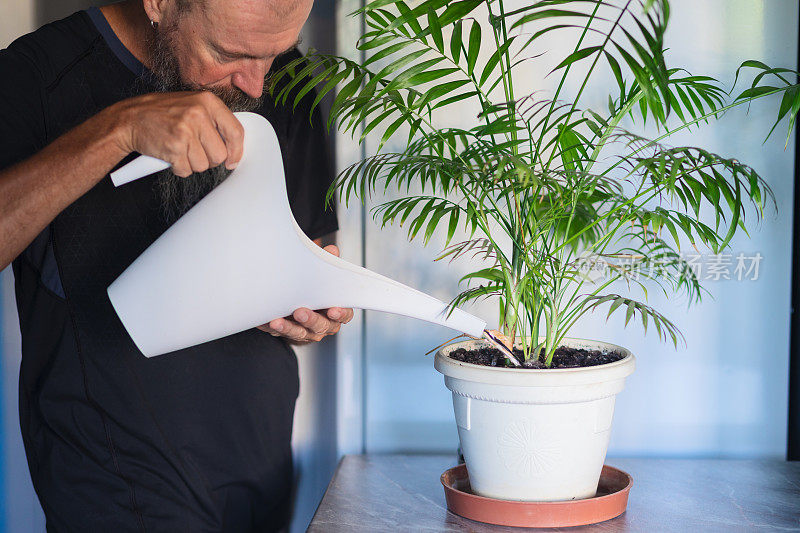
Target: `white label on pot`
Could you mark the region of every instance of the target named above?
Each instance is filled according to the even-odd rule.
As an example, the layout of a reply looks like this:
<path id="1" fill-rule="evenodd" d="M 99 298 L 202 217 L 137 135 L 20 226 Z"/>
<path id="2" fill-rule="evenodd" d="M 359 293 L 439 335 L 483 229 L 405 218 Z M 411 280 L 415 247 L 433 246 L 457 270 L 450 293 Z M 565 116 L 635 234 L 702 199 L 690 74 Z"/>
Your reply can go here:
<path id="1" fill-rule="evenodd" d="M 595 433 L 605 432 L 610 430 L 612 423 L 615 401 L 615 396 L 610 397 L 595 401 L 596 418 L 595 429 Z"/>
<path id="2" fill-rule="evenodd" d="M 457 395 L 454 395 L 454 409 L 457 426 L 465 430 L 471 430 L 471 398 Z"/>

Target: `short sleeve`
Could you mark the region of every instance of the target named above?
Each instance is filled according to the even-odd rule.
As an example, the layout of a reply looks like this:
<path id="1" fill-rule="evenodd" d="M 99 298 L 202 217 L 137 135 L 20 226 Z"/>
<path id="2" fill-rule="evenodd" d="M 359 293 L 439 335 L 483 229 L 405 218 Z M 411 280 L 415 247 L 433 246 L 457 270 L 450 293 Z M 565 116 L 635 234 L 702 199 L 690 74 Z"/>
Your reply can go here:
<path id="1" fill-rule="evenodd" d="M 311 106 L 317 94 L 315 90 L 305 95 L 293 113 L 291 109 L 292 97 L 286 104 L 290 113 L 286 149 L 284 159 L 290 205 L 296 220 L 309 238 L 314 239 L 336 231 L 338 227 L 335 205 L 332 200 L 327 207 L 325 201 L 328 188 L 335 178 L 329 140 L 324 122 L 318 106 L 309 120 Z"/>
<path id="2" fill-rule="evenodd" d="M 40 75 L 32 62 L 12 44 L 9 48 L 0 50 L 0 171 L 31 156 L 44 147 L 46 136 L 42 95 L 44 90 Z"/>

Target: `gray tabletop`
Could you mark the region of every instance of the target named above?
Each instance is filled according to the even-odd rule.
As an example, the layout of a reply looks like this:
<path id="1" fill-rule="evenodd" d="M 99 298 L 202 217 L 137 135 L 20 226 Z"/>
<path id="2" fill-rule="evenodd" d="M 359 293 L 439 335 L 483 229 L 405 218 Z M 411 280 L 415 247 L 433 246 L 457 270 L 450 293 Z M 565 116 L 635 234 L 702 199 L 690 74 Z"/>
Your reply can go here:
<path id="1" fill-rule="evenodd" d="M 591 526 L 533 531 L 651 532 L 713 532 L 800 531 L 800 464 L 781 461 L 734 460 L 610 459 L 606 463 L 626 471 L 634 477 L 626 513 L 615 519 Z M 491 526 L 459 517 L 447 511 L 439 476 L 446 469 L 456 464 L 454 455 L 356 455 L 343 458 L 309 527 L 310 532 L 456 532 L 519 532 L 524 528 Z"/>

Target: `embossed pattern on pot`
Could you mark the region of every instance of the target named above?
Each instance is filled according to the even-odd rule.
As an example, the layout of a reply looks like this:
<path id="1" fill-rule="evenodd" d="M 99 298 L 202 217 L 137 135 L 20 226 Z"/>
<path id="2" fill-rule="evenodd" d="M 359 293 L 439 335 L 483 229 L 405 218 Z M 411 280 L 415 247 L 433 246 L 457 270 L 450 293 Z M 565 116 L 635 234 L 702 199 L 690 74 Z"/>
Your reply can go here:
<path id="1" fill-rule="evenodd" d="M 559 442 L 549 438 L 555 432 L 538 430 L 537 426 L 530 418 L 523 418 L 510 422 L 498 439 L 498 453 L 502 459 L 507 471 L 512 474 L 531 477 L 549 472 L 558 464 L 558 460 L 562 454 L 562 448 Z"/>

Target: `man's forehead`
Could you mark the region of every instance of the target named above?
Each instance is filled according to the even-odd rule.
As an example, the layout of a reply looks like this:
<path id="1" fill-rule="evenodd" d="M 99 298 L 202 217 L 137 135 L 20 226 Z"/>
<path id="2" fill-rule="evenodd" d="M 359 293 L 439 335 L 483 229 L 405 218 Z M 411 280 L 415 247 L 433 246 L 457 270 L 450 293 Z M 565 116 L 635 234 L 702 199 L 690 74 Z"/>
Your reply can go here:
<path id="1" fill-rule="evenodd" d="M 313 0 L 193 0 L 202 4 L 204 10 L 210 17 L 243 18 L 259 18 L 268 23 L 281 24 L 301 18 L 305 20 L 313 4 Z"/>
<path id="2" fill-rule="evenodd" d="M 262 59 L 281 55 L 296 47 L 300 44 L 301 40 L 299 38 L 287 45 L 280 43 L 274 43 L 273 50 L 266 52 L 258 52 L 248 51 L 246 46 L 236 42 L 235 38 L 229 41 L 233 44 L 228 44 L 228 40 L 224 40 L 220 43 L 213 39 L 208 41 L 209 46 L 220 55 L 232 59 L 242 58 L 251 59 Z"/>
<path id="3" fill-rule="evenodd" d="M 305 22 L 313 2 L 309 0 L 205 0 L 206 4 L 202 14 L 204 19 L 203 23 L 212 43 L 228 52 L 261 57 L 274 56 L 284 52 L 296 45 L 299 30 Z M 281 9 L 274 8 L 281 5 Z"/>

